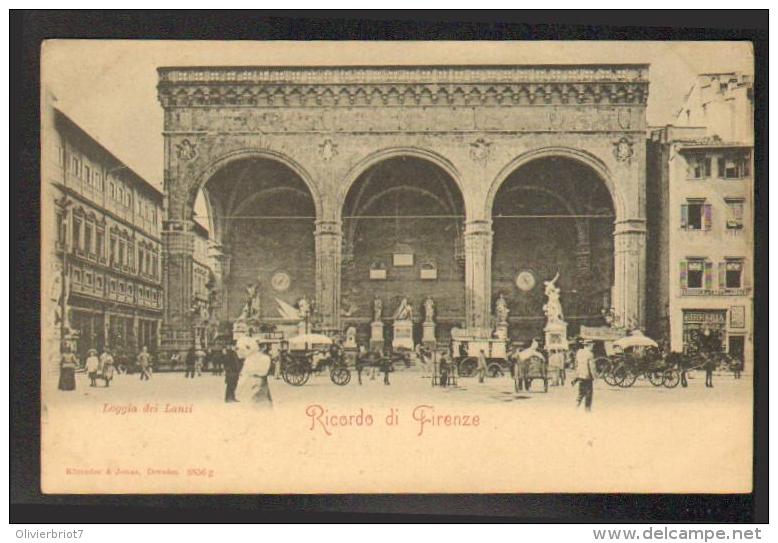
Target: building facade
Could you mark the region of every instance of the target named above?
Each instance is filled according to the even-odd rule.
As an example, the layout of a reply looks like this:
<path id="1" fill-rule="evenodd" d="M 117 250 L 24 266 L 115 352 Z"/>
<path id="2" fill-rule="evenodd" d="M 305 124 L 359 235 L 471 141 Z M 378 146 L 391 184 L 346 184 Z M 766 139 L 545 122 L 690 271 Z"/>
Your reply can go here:
<path id="1" fill-rule="evenodd" d="M 510 329 L 520 338 L 538 334 L 542 328 L 543 283 L 559 273 L 566 319 L 573 324 L 596 324 L 608 311 L 622 327 L 645 325 L 646 211 L 645 109 L 648 92 L 647 65 L 570 66 L 423 67 L 159 68 L 158 93 L 164 112 L 166 218 L 162 229 L 166 255 L 164 343 L 169 350 L 185 349 L 193 340 L 192 285 L 196 278 L 194 204 L 200 190 L 206 196 L 215 246 L 214 280 L 218 294 L 219 320 L 234 320 L 246 305 L 245 292 L 259 290 L 255 308 L 266 322 L 280 322 L 302 298 L 313 300 L 313 322 L 322 330 L 342 330 L 348 324 L 368 332 L 378 298 L 385 308 L 379 318 L 389 319 L 403 297 L 415 308 L 417 317 L 427 296 L 434 298 L 440 334 L 453 327 L 492 330 L 495 300 L 500 294 L 508 301 Z"/>
<path id="2" fill-rule="evenodd" d="M 161 231 L 163 195 L 159 190 L 138 175 L 58 109 L 50 108 L 44 112 L 42 207 L 42 308 L 44 353 L 55 358 L 63 339 L 72 345 L 82 358 L 90 347 L 100 350 L 107 346 L 116 351 L 137 352 L 142 345 L 155 352 L 159 344 L 163 308 Z"/>
<path id="3" fill-rule="evenodd" d="M 193 229 L 195 236 L 194 240 L 192 294 L 192 308 L 195 337 L 195 341 L 202 346 L 206 347 L 217 331 L 218 323 L 216 319 L 215 293 L 215 278 L 211 264 L 211 244 L 208 230 L 195 220 Z"/>
<path id="4" fill-rule="evenodd" d="M 753 347 L 753 298 L 754 202 L 753 135 L 750 131 L 753 124 L 752 95 L 749 78 L 730 74 L 704 74 L 699 77 L 678 117 L 678 121 L 709 122 L 704 126 L 670 126 L 650 130 L 648 161 L 650 185 L 656 185 L 657 215 L 650 218 L 649 227 L 657 234 L 651 255 L 657 257 L 659 282 L 656 299 L 660 302 L 654 309 L 660 331 L 665 331 L 673 350 L 688 352 L 703 348 L 720 349 L 744 360 L 747 368 L 751 367 Z"/>

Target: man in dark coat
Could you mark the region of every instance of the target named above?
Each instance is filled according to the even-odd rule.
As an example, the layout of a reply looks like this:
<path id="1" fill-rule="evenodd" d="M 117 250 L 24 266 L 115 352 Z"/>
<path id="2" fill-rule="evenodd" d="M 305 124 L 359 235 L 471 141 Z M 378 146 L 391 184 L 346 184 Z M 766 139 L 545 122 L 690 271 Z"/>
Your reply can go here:
<path id="1" fill-rule="evenodd" d="M 222 361 L 224 366 L 226 390 L 225 391 L 225 402 L 229 403 L 238 401 L 235 396 L 235 393 L 238 383 L 243 364 L 243 362 L 237 355 L 234 349 L 230 347 L 225 347 L 222 351 Z"/>
<path id="2" fill-rule="evenodd" d="M 187 352 L 185 359 L 186 370 L 185 374 L 185 378 L 194 378 L 195 374 L 195 365 L 197 357 L 196 352 L 195 346 L 192 346 Z"/>

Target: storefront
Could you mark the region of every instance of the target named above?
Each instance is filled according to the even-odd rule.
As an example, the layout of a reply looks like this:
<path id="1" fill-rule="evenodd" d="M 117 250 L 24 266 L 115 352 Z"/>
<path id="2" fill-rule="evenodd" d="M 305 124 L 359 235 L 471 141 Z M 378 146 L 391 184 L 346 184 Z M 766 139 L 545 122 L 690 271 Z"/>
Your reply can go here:
<path id="1" fill-rule="evenodd" d="M 683 346 L 684 352 L 713 351 L 722 351 L 727 350 L 727 310 L 708 309 L 683 310 Z"/>

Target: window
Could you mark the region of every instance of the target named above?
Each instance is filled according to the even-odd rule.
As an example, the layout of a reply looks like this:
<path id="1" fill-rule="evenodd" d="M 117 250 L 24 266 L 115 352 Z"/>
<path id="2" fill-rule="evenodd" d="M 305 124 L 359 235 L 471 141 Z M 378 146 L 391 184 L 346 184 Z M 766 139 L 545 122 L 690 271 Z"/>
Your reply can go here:
<path id="1" fill-rule="evenodd" d="M 120 282 L 119 285 L 119 293 L 123 295 L 124 293 L 125 295 L 125 284 Z"/>
<path id="2" fill-rule="evenodd" d="M 131 270 L 134 268 L 134 248 L 132 243 L 128 243 L 128 264 Z"/>
<path id="3" fill-rule="evenodd" d="M 102 276 L 97 276 L 96 279 L 96 288 L 102 290 L 103 286 L 103 280 Z"/>
<path id="4" fill-rule="evenodd" d="M 742 279 L 743 273 L 743 259 L 727 259 L 726 261 L 719 264 L 719 288 L 736 289 L 740 288 L 744 285 Z"/>
<path id="5" fill-rule="evenodd" d="M 92 185 L 92 171 L 90 167 L 91 166 L 85 165 L 84 168 L 84 178 L 87 183 L 87 184 Z"/>
<path id="6" fill-rule="evenodd" d="M 81 177 L 81 161 L 78 157 L 74 156 L 72 158 L 71 164 L 72 174 L 77 177 Z"/>
<path id="7" fill-rule="evenodd" d="M 692 258 L 681 262 L 681 288 L 694 289 L 710 288 L 712 268 L 712 264 L 704 259 Z"/>
<path id="8" fill-rule="evenodd" d="M 73 269 L 73 281 L 76 283 L 81 283 L 82 274 L 81 270 L 77 269 Z"/>
<path id="9" fill-rule="evenodd" d="M 117 192 L 116 191 L 116 186 L 114 182 L 110 181 L 109 185 L 109 189 L 110 197 L 115 200 Z"/>
<path id="10" fill-rule="evenodd" d="M 99 172 L 95 171 L 94 176 L 94 184 L 95 188 L 101 191 L 103 190 L 103 183 L 102 176 Z"/>
<path id="11" fill-rule="evenodd" d="M 84 243 L 85 251 L 90 254 L 94 254 L 92 243 L 92 235 L 93 229 L 92 225 L 86 223 L 84 231 Z"/>
<path id="12" fill-rule="evenodd" d="M 729 210 L 729 215 L 727 221 L 727 229 L 739 229 L 743 228 L 744 199 L 740 198 L 726 198 L 725 201 Z"/>
<path id="13" fill-rule="evenodd" d="M 158 276 L 157 267 L 157 257 L 155 254 L 152 259 L 152 276 L 156 277 Z"/>
<path id="14" fill-rule="evenodd" d="M 145 273 L 145 265 L 143 248 L 139 246 L 138 249 L 138 271 L 141 273 Z"/>
<path id="15" fill-rule="evenodd" d="M 74 217 L 73 224 L 73 237 L 72 235 L 73 243 L 73 248 L 76 249 L 82 250 L 83 248 L 81 244 L 81 220 Z"/>
<path id="16" fill-rule="evenodd" d="M 111 265 L 118 264 L 117 241 L 116 237 L 113 235 L 111 235 L 110 248 L 110 255 Z"/>
<path id="17" fill-rule="evenodd" d="M 710 204 L 705 204 L 704 200 L 689 199 L 687 204 L 681 205 L 681 228 L 688 230 L 710 230 L 712 222 L 712 209 Z"/>
<path id="18" fill-rule="evenodd" d="M 117 198 L 120 203 L 123 203 L 124 199 L 124 191 L 122 187 L 120 186 L 118 189 Z"/>
<path id="19" fill-rule="evenodd" d="M 746 177 L 750 174 L 750 156 L 746 154 L 725 155 L 718 158 L 718 174 L 719 178 L 728 179 L 738 179 Z"/>
<path id="20" fill-rule="evenodd" d="M 64 245 L 66 242 L 66 227 L 67 225 L 64 212 L 57 211 L 56 215 L 57 233 L 57 243 Z"/>
<path id="21" fill-rule="evenodd" d="M 92 286 L 93 284 L 93 275 L 90 273 L 86 273 L 85 276 L 86 285 L 88 286 Z"/>
<path id="22" fill-rule="evenodd" d="M 104 230 L 99 227 L 96 230 L 96 252 L 97 256 L 101 259 L 105 259 L 104 240 Z"/>
<path id="23" fill-rule="evenodd" d="M 125 260 L 125 242 L 123 241 L 119 241 L 119 248 L 118 263 L 121 267 L 121 265 L 126 265 Z"/>
<path id="24" fill-rule="evenodd" d="M 711 164 L 712 162 L 710 157 L 703 155 L 692 155 L 688 161 L 688 177 L 692 179 L 702 179 L 711 177 Z"/>
<path id="25" fill-rule="evenodd" d="M 113 280 L 113 278 L 110 282 L 110 291 L 111 293 L 115 293 L 116 291 L 116 280 Z"/>
<path id="26" fill-rule="evenodd" d="M 133 287 L 132 285 L 128 285 L 127 288 L 127 293 L 129 296 L 133 296 Z"/>

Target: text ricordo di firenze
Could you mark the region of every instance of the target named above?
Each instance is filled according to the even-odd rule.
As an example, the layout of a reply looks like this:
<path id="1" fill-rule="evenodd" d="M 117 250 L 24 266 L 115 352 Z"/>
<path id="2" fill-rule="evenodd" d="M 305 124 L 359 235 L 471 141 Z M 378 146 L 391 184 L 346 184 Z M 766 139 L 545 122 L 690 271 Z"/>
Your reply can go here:
<path id="1" fill-rule="evenodd" d="M 410 410 L 403 414 L 399 408 L 390 408 L 386 411 L 374 413 L 363 408 L 348 412 L 330 409 L 318 404 L 310 404 L 305 409 L 309 431 L 319 431 L 327 435 L 331 435 L 339 429 L 349 427 L 355 428 L 379 426 L 395 427 L 411 425 L 415 428 L 417 436 L 422 436 L 427 432 L 445 428 L 464 428 L 480 426 L 481 420 L 478 414 L 459 412 L 445 412 L 438 410 L 432 405 L 418 405 Z"/>

